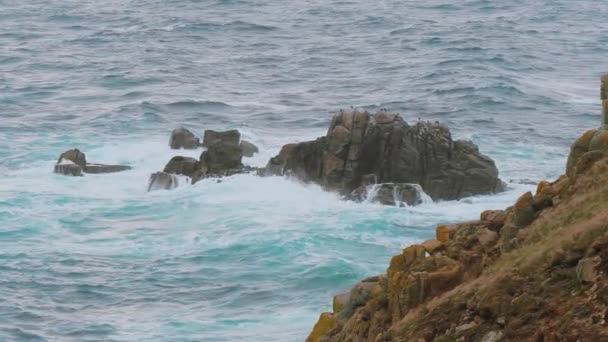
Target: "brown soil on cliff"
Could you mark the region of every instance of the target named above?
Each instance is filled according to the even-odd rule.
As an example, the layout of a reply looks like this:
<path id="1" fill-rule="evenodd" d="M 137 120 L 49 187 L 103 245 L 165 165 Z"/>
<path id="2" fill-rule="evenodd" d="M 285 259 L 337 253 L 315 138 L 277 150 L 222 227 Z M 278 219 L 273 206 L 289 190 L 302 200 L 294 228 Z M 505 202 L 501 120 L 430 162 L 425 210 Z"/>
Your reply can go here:
<path id="1" fill-rule="evenodd" d="M 603 147 L 582 146 L 580 138 L 575 144 L 568 163 L 567 175 L 552 183 L 540 182 L 536 195 L 525 194 L 511 207 L 503 211 L 489 211 L 481 214 L 481 220 L 437 227 L 437 239 L 408 247 L 392 259 L 386 273 L 359 283 L 351 291 L 334 297 L 334 313 L 323 313 L 307 341 L 602 341 L 608 341 L 608 180 L 608 158 Z"/>

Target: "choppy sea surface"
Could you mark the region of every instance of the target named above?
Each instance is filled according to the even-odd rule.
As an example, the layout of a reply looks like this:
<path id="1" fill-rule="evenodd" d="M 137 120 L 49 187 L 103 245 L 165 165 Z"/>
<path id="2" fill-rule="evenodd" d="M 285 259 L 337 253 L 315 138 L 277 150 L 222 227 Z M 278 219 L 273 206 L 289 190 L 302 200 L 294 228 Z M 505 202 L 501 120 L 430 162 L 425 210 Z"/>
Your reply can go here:
<path id="1" fill-rule="evenodd" d="M 0 1 L 0 341 L 303 341 L 320 313 L 330 309 L 331 295 L 347 289 L 361 278 L 384 272 L 390 257 L 406 245 L 433 236 L 436 223 L 474 219 L 481 210 L 505 207 L 534 185 L 520 184 L 519 179 L 552 179 L 562 173 L 569 145 L 583 130 L 599 125 L 599 75 L 607 70 L 608 40 L 608 3 L 590 0 L 360 1 L 177 0 L 121 1 Z M 285 143 L 304 140 L 324 134 L 333 111 L 351 106 L 399 111 L 407 121 L 436 120 L 449 124 L 455 138 L 474 140 L 496 163 L 510 190 L 503 194 L 403 208 L 344 202 L 317 187 L 279 178 L 259 178 L 249 175 L 236 176 L 219 183 L 211 180 L 170 191 L 146 192 L 148 175 L 161 169 L 172 155 L 198 156 L 200 151 L 169 151 L 169 131 L 182 125 L 201 135 L 204 129 L 239 129 L 244 137 L 259 145 L 262 151 L 245 163 L 261 166 Z M 134 169 L 123 173 L 70 178 L 51 173 L 59 153 L 74 146 L 85 151 L 90 161 L 129 164 Z"/>

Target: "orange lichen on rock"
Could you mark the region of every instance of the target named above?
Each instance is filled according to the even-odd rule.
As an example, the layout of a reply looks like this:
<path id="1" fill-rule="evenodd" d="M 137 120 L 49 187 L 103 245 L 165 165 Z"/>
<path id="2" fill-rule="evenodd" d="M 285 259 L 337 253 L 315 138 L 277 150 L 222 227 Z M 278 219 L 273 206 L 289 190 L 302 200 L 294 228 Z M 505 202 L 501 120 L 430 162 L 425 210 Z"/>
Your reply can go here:
<path id="1" fill-rule="evenodd" d="M 306 342 L 317 342 L 327 333 L 336 327 L 337 320 L 335 314 L 325 312 L 321 314 L 311 333 L 306 340 Z"/>

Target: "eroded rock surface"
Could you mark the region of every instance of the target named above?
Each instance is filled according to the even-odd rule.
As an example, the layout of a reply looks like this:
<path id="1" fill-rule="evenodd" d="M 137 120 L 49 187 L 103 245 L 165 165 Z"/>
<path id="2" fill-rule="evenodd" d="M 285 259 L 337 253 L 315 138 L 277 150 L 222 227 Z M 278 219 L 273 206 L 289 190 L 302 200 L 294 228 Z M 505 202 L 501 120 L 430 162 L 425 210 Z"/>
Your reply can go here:
<path id="1" fill-rule="evenodd" d="M 92 174 L 111 173 L 130 170 L 131 166 L 121 165 L 111 165 L 92 163 L 88 163 L 84 153 L 77 149 L 72 149 L 61 154 L 54 168 L 54 172 L 59 174 L 75 176 L 83 176 L 83 172 Z"/>
<path id="2" fill-rule="evenodd" d="M 420 122 L 409 126 L 398 114 L 382 111 L 372 115 L 363 110 L 342 111 L 334 116 L 326 135 L 313 141 L 285 145 L 279 154 L 269 161 L 266 170 L 266 174 L 294 176 L 304 181 L 320 184 L 326 189 L 347 195 L 362 185 L 364 176 L 375 175 L 377 183 L 407 183 L 420 184 L 426 193 L 434 199 L 457 199 L 471 195 L 492 193 L 501 191 L 503 185 L 498 176 L 498 172 L 493 161 L 479 152 L 477 146 L 467 141 L 453 141 L 447 126 L 438 123 Z"/>

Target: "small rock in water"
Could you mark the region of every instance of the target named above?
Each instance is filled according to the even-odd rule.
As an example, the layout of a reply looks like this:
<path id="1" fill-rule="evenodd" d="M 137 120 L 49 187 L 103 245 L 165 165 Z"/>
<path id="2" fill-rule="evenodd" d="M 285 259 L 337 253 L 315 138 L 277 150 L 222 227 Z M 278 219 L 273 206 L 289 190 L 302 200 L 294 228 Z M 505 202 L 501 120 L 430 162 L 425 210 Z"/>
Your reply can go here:
<path id="1" fill-rule="evenodd" d="M 177 187 L 179 182 L 175 175 L 164 172 L 157 172 L 152 174 L 151 175 L 149 181 L 148 191 L 161 190 L 168 190 L 173 189 Z"/>
<path id="2" fill-rule="evenodd" d="M 386 205 L 402 206 L 404 203 L 409 206 L 417 205 L 422 203 L 422 189 L 418 186 L 414 184 L 402 183 L 385 183 L 381 184 L 372 184 L 362 186 L 352 192 L 347 198 L 356 201 L 367 201 L 380 203 Z"/>
<path id="3" fill-rule="evenodd" d="M 200 140 L 191 132 L 187 129 L 182 127 L 172 131 L 170 139 L 169 144 L 172 149 L 178 149 L 182 148 L 187 149 L 194 149 L 198 148 L 200 144 Z"/>
<path id="4" fill-rule="evenodd" d="M 61 154 L 58 160 L 57 164 L 67 163 L 66 162 L 66 161 L 70 161 L 75 164 L 80 166 L 83 170 L 85 168 L 87 163 L 86 159 L 86 155 L 78 149 L 71 149 Z"/>
<path id="5" fill-rule="evenodd" d="M 243 156 L 248 157 L 252 157 L 254 154 L 259 152 L 259 150 L 257 146 L 245 140 L 240 141 L 240 146 Z"/>

